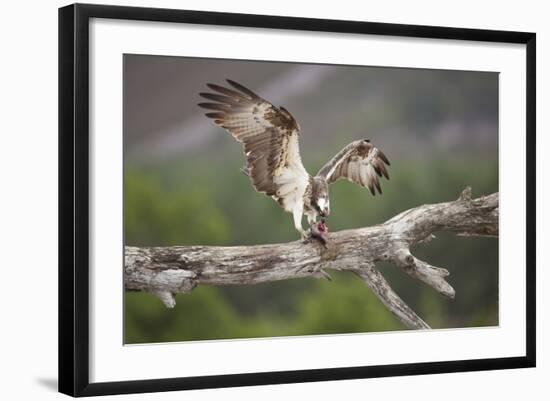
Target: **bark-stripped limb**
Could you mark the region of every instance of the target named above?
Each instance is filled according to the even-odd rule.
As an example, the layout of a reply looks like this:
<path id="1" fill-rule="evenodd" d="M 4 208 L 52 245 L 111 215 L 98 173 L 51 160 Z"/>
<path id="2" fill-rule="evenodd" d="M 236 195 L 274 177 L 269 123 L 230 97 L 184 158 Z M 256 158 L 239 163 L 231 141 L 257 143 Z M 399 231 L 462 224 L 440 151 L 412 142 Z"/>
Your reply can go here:
<path id="1" fill-rule="evenodd" d="M 220 285 L 251 284 L 303 277 L 328 278 L 327 269 L 352 272 L 361 277 L 380 300 L 406 327 L 413 329 L 428 329 L 428 325 L 397 296 L 375 266 L 378 261 L 391 261 L 411 276 L 424 282 L 446 297 L 453 298 L 455 291 L 445 278 L 449 273 L 446 269 L 434 266 L 413 256 L 410 250 L 416 244 L 432 240 L 436 231 L 448 231 L 467 236 L 498 236 L 499 194 L 495 193 L 475 199 L 471 199 L 471 190 L 468 186 L 456 201 L 419 206 L 403 212 L 380 225 L 331 233 L 326 247 L 314 240 L 309 243 L 298 241 L 281 244 L 224 247 L 208 246 L 137 247 L 125 246 L 125 290 L 147 291 L 154 293 L 169 307 L 175 306 L 174 294 L 190 291 L 200 284 Z"/>

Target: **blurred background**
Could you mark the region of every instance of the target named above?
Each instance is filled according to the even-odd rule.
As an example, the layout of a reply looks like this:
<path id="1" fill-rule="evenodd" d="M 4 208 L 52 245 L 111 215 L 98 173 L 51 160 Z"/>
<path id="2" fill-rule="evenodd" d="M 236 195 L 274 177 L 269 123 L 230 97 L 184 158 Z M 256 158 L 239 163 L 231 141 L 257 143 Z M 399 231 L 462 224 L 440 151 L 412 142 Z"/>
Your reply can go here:
<path id="1" fill-rule="evenodd" d="M 297 240 L 291 217 L 271 199 L 254 191 L 248 179 L 240 172 L 244 159 L 240 145 L 203 115 L 203 110 L 196 106 L 207 82 L 224 83 L 225 78 L 236 80 L 276 105 L 282 105 L 292 113 L 301 125 L 301 154 L 306 169 L 312 174 L 351 140 L 369 138 L 391 159 L 390 181 L 382 181 L 383 196 L 372 197 L 368 191 L 343 180 L 331 185 L 331 214 L 327 222 L 331 231 L 381 223 L 403 210 L 427 203 L 455 200 L 466 186 L 472 186 L 474 197 L 498 191 L 498 73 L 260 62 L 134 55 L 124 55 L 124 216 L 125 244 L 137 246 L 199 245 L 249 245 Z M 334 281 L 299 279 L 249 286 L 200 286 L 190 293 L 177 295 L 175 309 L 167 309 L 155 296 L 145 293 L 125 293 L 125 343 L 134 343 L 385 331 L 405 329 L 355 275 L 331 272 Z M 376 265 L 398 294 L 434 329 L 498 325 L 498 239 L 459 237 L 446 233 L 436 233 L 437 239 L 412 250 L 416 256 L 450 271 L 449 281 L 456 291 L 456 298 L 450 301 L 389 263 Z"/>

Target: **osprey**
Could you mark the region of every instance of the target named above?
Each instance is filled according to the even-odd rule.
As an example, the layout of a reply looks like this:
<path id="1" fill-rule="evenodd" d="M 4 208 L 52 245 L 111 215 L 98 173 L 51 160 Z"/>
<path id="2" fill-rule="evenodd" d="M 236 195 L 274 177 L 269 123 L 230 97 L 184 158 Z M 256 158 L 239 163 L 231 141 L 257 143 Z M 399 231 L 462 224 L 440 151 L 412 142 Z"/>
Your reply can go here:
<path id="1" fill-rule="evenodd" d="M 386 167 L 391 165 L 386 156 L 367 139 L 357 140 L 347 145 L 320 169 L 315 176 L 309 175 L 302 163 L 299 148 L 299 136 L 300 128 L 294 117 L 283 107 L 277 107 L 237 82 L 227 80 L 231 89 L 213 84 L 206 85 L 216 93 L 199 93 L 203 97 L 212 102 L 199 103 L 200 107 L 210 110 L 205 116 L 213 119 L 216 124 L 226 130 L 239 142 L 243 145 L 246 162 L 243 171 L 250 179 L 256 191 L 271 197 L 286 211 L 292 213 L 295 227 L 304 240 L 314 231 L 322 237 L 327 231 L 324 218 L 330 214 L 330 206 L 328 185 L 340 179 L 345 179 L 369 189 L 372 194 L 382 193 L 378 176 L 390 179 Z M 311 229 L 305 232 L 302 226 L 303 213 L 307 216 Z"/>

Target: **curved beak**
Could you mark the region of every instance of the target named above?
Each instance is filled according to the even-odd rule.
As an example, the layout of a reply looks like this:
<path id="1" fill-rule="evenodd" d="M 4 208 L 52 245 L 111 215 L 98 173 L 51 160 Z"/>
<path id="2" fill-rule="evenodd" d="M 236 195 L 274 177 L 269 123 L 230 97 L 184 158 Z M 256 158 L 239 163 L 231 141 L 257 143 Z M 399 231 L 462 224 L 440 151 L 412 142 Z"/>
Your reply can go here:
<path id="1" fill-rule="evenodd" d="M 330 214 L 330 209 L 328 200 L 325 198 L 320 198 L 315 206 L 315 207 L 320 216 L 324 218 Z"/>

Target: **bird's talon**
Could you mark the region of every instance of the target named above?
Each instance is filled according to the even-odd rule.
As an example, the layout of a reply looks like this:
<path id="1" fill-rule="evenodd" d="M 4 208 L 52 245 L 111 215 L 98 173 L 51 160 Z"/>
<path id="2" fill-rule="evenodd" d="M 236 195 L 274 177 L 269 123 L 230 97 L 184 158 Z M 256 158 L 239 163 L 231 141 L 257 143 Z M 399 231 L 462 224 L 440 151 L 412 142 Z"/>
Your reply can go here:
<path id="1" fill-rule="evenodd" d="M 311 240 L 312 236 L 312 232 L 311 229 L 307 229 L 309 230 L 302 230 L 301 233 L 301 239 L 303 243 L 307 243 Z"/>

